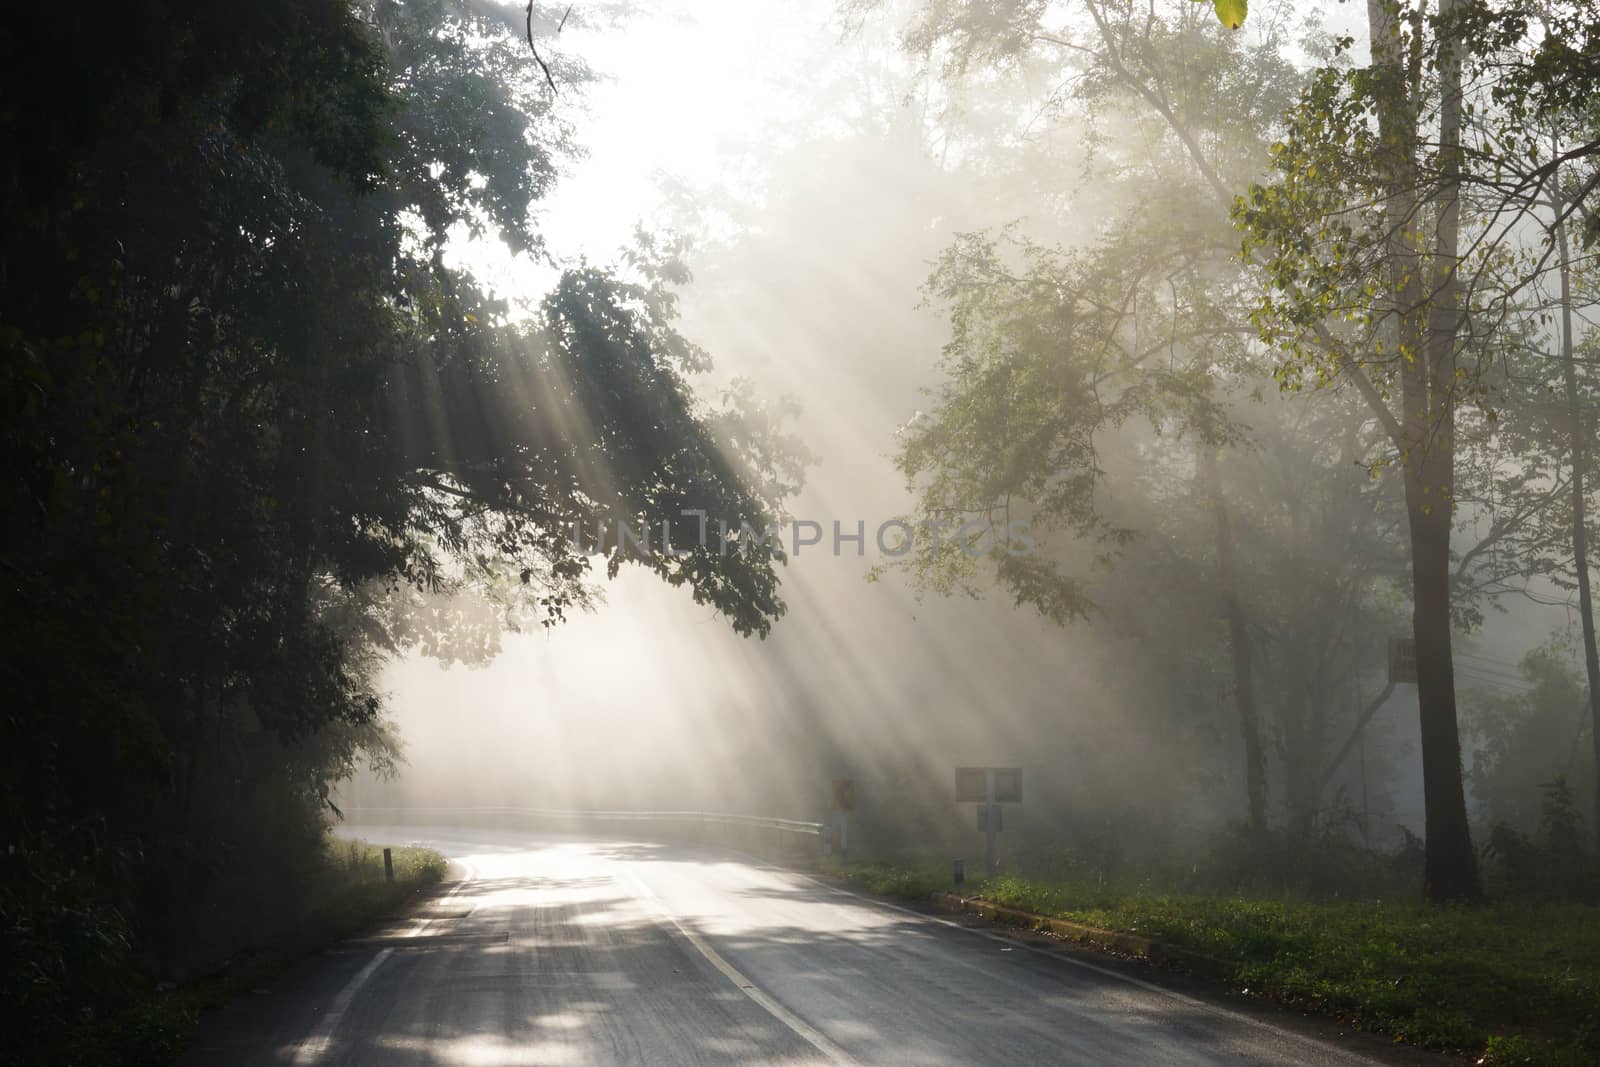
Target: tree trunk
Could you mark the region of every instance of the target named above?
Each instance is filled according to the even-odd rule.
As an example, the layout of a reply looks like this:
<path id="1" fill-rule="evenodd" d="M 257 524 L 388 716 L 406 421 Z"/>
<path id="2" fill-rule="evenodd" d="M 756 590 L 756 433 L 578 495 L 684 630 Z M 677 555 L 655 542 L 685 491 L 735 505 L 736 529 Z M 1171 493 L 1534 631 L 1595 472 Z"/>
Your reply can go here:
<path id="1" fill-rule="evenodd" d="M 1425 147 L 1418 135 L 1417 105 L 1424 88 L 1422 49 L 1411 49 L 1400 33 L 1400 12 L 1392 0 L 1367 0 L 1373 67 L 1381 97 L 1378 108 L 1380 140 L 1388 157 L 1384 196 L 1388 226 L 1388 286 L 1399 345 L 1388 351 L 1400 359 L 1402 418 L 1389 428 L 1404 466 L 1413 563 L 1414 635 L 1417 641 L 1427 835 L 1426 895 L 1431 899 L 1476 899 L 1481 893 L 1466 815 L 1451 659 L 1449 558 L 1454 466 L 1454 348 L 1460 324 L 1459 245 L 1460 135 L 1462 108 L 1460 53 L 1449 40 L 1461 31 L 1455 24 L 1458 0 L 1440 0 L 1438 31 L 1447 37 L 1439 59 L 1439 157 L 1441 164 L 1430 300 L 1423 283 L 1422 225 L 1418 161 Z M 1106 45 L 1109 67 L 1160 114 L 1183 143 L 1198 171 L 1227 206 L 1234 196 L 1206 159 L 1193 133 L 1182 125 L 1160 96 L 1122 67 L 1111 29 L 1095 4 L 1086 5 Z M 1385 396 L 1369 384 L 1362 394 L 1380 418 L 1391 415 Z M 1411 12 L 1411 32 L 1419 38 L 1428 24 L 1420 6 Z"/>
<path id="2" fill-rule="evenodd" d="M 1435 494 L 1427 491 L 1436 467 L 1431 454 L 1408 470 L 1406 492 L 1412 554 L 1413 632 L 1416 643 L 1417 678 L 1425 804 L 1425 894 L 1429 900 L 1473 900 L 1480 895 L 1476 859 L 1466 813 L 1452 662 L 1449 555 L 1451 511 Z"/>
<path id="3" fill-rule="evenodd" d="M 1320 807 L 1321 793 L 1320 765 L 1326 727 L 1328 689 L 1323 670 L 1320 666 L 1307 672 L 1302 690 L 1305 709 L 1305 717 L 1296 740 L 1301 750 L 1293 759 L 1294 775 L 1288 789 L 1293 815 L 1294 831 L 1303 838 L 1309 838 L 1315 828 Z"/>
<path id="4" fill-rule="evenodd" d="M 1452 45 L 1456 0 L 1441 0 L 1439 12 L 1439 158 L 1438 213 L 1432 240 L 1432 274 L 1425 291 L 1422 222 L 1418 160 L 1423 148 L 1417 126 L 1417 104 L 1424 87 L 1418 52 L 1408 52 L 1400 35 L 1397 13 L 1385 0 L 1368 0 L 1373 64 L 1383 95 L 1379 109 L 1380 133 L 1390 152 L 1387 174 L 1388 270 L 1399 344 L 1402 417 L 1400 431 L 1411 554 L 1413 614 L 1425 804 L 1425 897 L 1435 901 L 1477 899 L 1481 893 L 1465 806 L 1451 648 L 1450 538 L 1453 510 L 1456 342 L 1460 324 L 1459 268 L 1461 80 L 1459 50 Z M 1421 8 L 1413 12 L 1412 33 L 1423 32 Z"/>
<path id="5" fill-rule="evenodd" d="M 1265 757 L 1253 684 L 1252 644 L 1245 615 L 1237 593 L 1234 542 L 1213 446 L 1202 442 L 1198 450 L 1197 471 L 1209 506 L 1214 516 L 1220 587 L 1231 652 L 1234 694 L 1245 751 L 1246 791 L 1251 834 L 1257 844 L 1264 842 L 1268 833 L 1266 799 L 1267 789 Z"/>
<path id="6" fill-rule="evenodd" d="M 1583 422 L 1574 353 L 1570 252 L 1564 214 L 1565 208 L 1558 168 L 1551 176 L 1551 195 L 1559 257 L 1562 342 L 1561 356 L 1568 410 L 1571 463 L 1572 541 L 1588 689 L 1588 702 L 1596 768 L 1593 826 L 1597 850 L 1600 854 L 1600 655 L 1597 650 L 1587 546 L 1585 482 L 1587 429 Z"/>

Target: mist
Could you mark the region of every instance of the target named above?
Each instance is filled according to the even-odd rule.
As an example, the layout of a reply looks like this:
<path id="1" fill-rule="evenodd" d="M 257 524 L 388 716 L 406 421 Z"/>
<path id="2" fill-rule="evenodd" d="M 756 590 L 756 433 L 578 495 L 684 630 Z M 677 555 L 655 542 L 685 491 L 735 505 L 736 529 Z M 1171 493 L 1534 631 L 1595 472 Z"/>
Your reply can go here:
<path id="1" fill-rule="evenodd" d="M 0 36 L 0 405 L 4 406 L 0 620 L 6 639 L 4 929 L 21 1062 L 686 1062 L 965 1062 L 1172 1061 L 1328 1062 L 1329 1047 L 1383 1063 L 1392 1037 L 1490 1062 L 1591 1062 L 1600 858 L 1600 649 L 1591 584 L 1600 402 L 1600 138 L 1597 4 L 1408 0 L 1398 5 L 1210 0 L 635 0 L 566 6 L 484 0 L 268 0 L 231 12 L 135 0 L 115 36 L 93 10 L 23 11 Z M 1231 1006 L 1191 1033 L 1162 985 L 1170 968 L 1214 1007 L 1248 995 L 1320 1014 L 1333 1036 L 1244 1027 Z M 1027 970 L 984 956 L 1008 922 L 1030 929 Z M 998 1015 L 967 996 L 996 982 L 1016 993 Z M 952 970 L 949 987 L 901 978 Z"/>
<path id="2" fill-rule="evenodd" d="M 994 589 L 947 597 L 913 589 L 873 542 L 874 530 L 916 504 L 895 459 L 899 428 L 923 414 L 950 326 L 922 292 L 936 258 L 960 234 L 1010 227 L 1034 240 L 1089 247 L 1109 220 L 1137 205 L 1094 169 L 1151 148 L 1152 131 L 1087 120 L 1038 73 L 1023 68 L 947 80 L 899 47 L 906 11 L 877 11 L 857 25 L 828 4 L 787 6 L 781 23 L 746 7 L 649 10 L 613 28 L 563 37 L 560 47 L 591 56 L 602 77 L 577 120 L 587 151 L 546 209 L 566 255 L 602 258 L 643 222 L 690 238 L 682 329 L 715 357 L 717 383 L 747 379 L 762 396 L 796 401 L 792 431 L 815 456 L 790 512 L 823 526 L 822 543 L 793 555 L 782 573 L 788 613 L 765 642 L 745 642 L 676 592 L 635 574 L 605 584 L 603 605 L 550 631 L 508 636 L 489 665 L 442 667 L 415 653 L 387 666 L 382 681 L 407 751 L 403 768 L 389 783 L 363 776 L 340 793 L 351 806 L 519 806 L 584 809 L 690 809 L 825 818 L 832 779 L 856 779 L 872 831 L 886 847 L 943 853 L 978 841 L 949 784 L 955 765 L 1023 766 L 1029 796 L 1006 829 L 1020 849 L 1070 846 L 1089 837 L 1145 839 L 1151 850 L 1194 841 L 1244 818 L 1242 759 L 1224 685 L 1178 695 L 1149 691 L 1174 650 L 1140 633 L 1139 619 L 1163 613 L 1158 589 L 1129 590 L 1112 565 L 1086 567 L 1104 597 L 1150 599 L 1097 605 L 1098 616 L 1061 626 Z M 1423 830 L 1414 697 L 1402 686 L 1370 724 L 1366 816 L 1380 841 Z M 1565 605 L 1498 601 L 1471 636 L 1484 688 L 1525 690 L 1514 663 L 1572 620 Z M 1238 382 L 1240 422 L 1270 422 L 1323 401 Z M 1119 430 L 1114 451 L 1135 480 L 1144 455 L 1185 449 L 1150 425 Z M 647 115 L 693 116 L 690 139 L 636 140 Z M 484 270 L 516 298 L 526 277 L 511 261 Z M 1017 160 L 998 168 L 979 154 L 982 137 L 999 137 Z M 865 522 L 864 552 L 847 540 L 835 554 L 831 522 L 849 533 Z M 1204 516 L 1163 537 L 1205 541 Z M 1281 807 L 1285 765 L 1274 756 L 1267 778 Z M 1352 760 L 1328 793 L 1361 787 Z M 1382 688 L 1381 664 L 1361 664 L 1370 696 Z M 1336 30 L 1342 8 L 1315 14 Z"/>

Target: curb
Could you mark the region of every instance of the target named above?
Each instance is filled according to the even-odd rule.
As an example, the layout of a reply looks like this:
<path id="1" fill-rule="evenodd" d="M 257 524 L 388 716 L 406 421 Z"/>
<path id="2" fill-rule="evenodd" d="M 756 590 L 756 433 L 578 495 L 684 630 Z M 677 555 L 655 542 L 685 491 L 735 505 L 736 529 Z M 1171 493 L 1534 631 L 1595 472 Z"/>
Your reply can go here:
<path id="1" fill-rule="evenodd" d="M 1138 935 L 1103 929 L 1061 919 L 1005 907 L 975 897 L 967 898 L 935 891 L 928 899 L 934 910 L 958 914 L 971 914 L 995 922 L 1058 934 L 1074 941 L 1154 963 L 1178 966 L 1189 973 L 1223 981 L 1232 981 L 1237 978 L 1238 966 L 1189 949 L 1160 942 Z"/>

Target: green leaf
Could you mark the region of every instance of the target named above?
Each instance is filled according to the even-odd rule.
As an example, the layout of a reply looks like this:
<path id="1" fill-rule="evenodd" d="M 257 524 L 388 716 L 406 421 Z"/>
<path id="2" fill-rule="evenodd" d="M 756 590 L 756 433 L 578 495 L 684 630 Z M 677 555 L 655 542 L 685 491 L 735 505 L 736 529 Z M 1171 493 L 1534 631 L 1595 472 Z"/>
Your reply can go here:
<path id="1" fill-rule="evenodd" d="M 1245 20 L 1247 13 L 1247 0 L 1214 0 L 1213 5 L 1217 16 L 1223 25 L 1232 30 L 1236 30 L 1241 27 Z"/>

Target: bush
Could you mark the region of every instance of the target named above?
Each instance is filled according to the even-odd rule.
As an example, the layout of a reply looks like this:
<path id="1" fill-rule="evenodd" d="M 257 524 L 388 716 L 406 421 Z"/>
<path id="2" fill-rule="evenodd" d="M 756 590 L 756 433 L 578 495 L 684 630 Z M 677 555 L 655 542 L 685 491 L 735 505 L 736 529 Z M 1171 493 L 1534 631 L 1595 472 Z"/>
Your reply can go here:
<path id="1" fill-rule="evenodd" d="M 1589 851 L 1583 821 L 1565 778 L 1559 777 L 1542 785 L 1543 799 L 1538 833 L 1531 837 L 1502 822 L 1493 827 L 1485 852 L 1491 863 L 1491 874 L 1509 894 L 1531 898 L 1600 901 L 1600 875 L 1594 855 Z"/>

